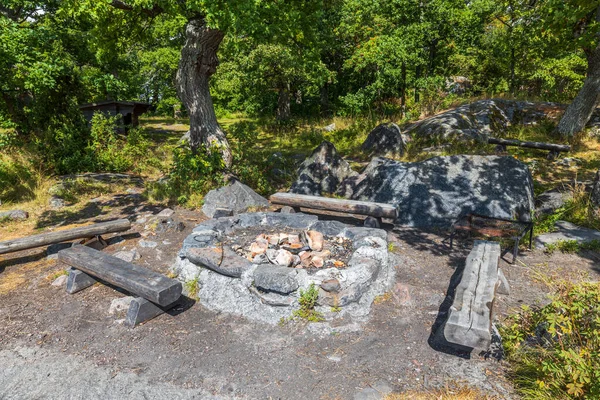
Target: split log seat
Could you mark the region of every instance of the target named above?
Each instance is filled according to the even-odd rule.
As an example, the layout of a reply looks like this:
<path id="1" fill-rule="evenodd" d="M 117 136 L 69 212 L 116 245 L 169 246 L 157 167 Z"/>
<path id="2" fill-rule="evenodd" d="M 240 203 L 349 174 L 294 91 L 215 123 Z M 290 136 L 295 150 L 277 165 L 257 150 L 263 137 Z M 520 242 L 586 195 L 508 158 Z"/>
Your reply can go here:
<path id="1" fill-rule="evenodd" d="M 488 241 L 475 241 L 474 247 L 467 258 L 460 282 L 456 289 L 453 303 L 449 310 L 448 318 L 443 328 L 443 335 L 447 342 L 470 348 L 487 350 L 490 346 L 492 338 L 492 310 L 496 291 L 508 293 L 507 283 L 498 266 L 501 251 L 499 243 Z"/>
<path id="2" fill-rule="evenodd" d="M 379 225 L 382 218 L 396 219 L 398 214 L 397 208 L 389 204 L 364 201 L 351 200 L 299 194 L 291 193 L 274 193 L 270 198 L 271 203 L 274 204 L 293 207 L 297 211 L 300 207 L 310 209 L 332 211 L 351 214 L 366 215 L 377 219 Z"/>
<path id="3" fill-rule="evenodd" d="M 58 259 L 71 267 L 67 283 L 67 292 L 71 294 L 75 293 L 94 284 L 99 280 L 112 284 L 138 296 L 131 304 L 128 311 L 125 324 L 132 327 L 140 323 L 155 317 L 173 306 L 181 296 L 182 290 L 182 283 L 163 275 L 85 246 L 75 245 L 58 252 Z"/>
<path id="4" fill-rule="evenodd" d="M 506 150 L 506 146 L 513 146 L 543 150 L 549 150 L 549 158 L 552 159 L 558 156 L 562 152 L 568 152 L 572 149 L 570 145 L 563 145 L 551 143 L 540 142 L 522 141 L 515 139 L 505 139 L 492 137 L 488 138 L 488 144 L 495 144 L 501 147 L 504 152 Z"/>

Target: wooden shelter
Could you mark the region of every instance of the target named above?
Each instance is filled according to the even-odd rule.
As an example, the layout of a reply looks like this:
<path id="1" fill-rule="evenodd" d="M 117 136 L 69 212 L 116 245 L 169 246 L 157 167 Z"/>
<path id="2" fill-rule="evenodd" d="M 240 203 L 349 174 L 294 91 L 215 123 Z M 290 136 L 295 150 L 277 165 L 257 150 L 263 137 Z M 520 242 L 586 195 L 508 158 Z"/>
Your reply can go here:
<path id="1" fill-rule="evenodd" d="M 106 113 L 112 116 L 120 114 L 122 115 L 122 121 L 124 126 L 129 127 L 134 127 L 138 126 L 138 116 L 146 112 L 151 108 L 151 104 L 147 103 L 130 101 L 118 101 L 111 100 L 107 101 L 80 105 L 79 107 L 87 121 L 90 122 L 95 112 L 99 112 Z"/>

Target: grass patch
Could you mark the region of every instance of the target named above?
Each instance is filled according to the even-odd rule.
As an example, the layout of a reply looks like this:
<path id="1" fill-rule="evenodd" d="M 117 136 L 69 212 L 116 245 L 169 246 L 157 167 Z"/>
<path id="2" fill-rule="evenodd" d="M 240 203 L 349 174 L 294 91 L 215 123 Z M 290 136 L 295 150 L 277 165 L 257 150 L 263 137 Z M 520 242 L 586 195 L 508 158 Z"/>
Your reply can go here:
<path id="1" fill-rule="evenodd" d="M 466 400 L 490 400 L 497 399 L 497 397 L 484 394 L 478 389 L 462 385 L 454 385 L 443 388 L 423 391 L 409 391 L 402 393 L 393 393 L 384 397 L 384 400 Z"/>
<path id="2" fill-rule="evenodd" d="M 199 299 L 198 294 L 199 296 L 199 287 L 198 289 L 199 276 L 197 276 L 193 279 L 185 282 L 184 287 L 187 296 L 195 300 Z"/>
<path id="3" fill-rule="evenodd" d="M 524 399 L 600 398 L 600 303 L 600 285 L 593 283 L 572 284 L 563 283 L 551 303 L 541 308 L 523 307 L 522 311 L 505 321 L 500 330 L 511 370 L 509 376 Z"/>
<path id="4" fill-rule="evenodd" d="M 556 251 L 569 254 L 577 253 L 584 250 L 588 250 L 598 252 L 600 252 L 600 240 L 593 240 L 585 242 L 579 242 L 575 240 L 560 240 L 554 243 L 547 244 L 544 251 L 550 255 Z"/>

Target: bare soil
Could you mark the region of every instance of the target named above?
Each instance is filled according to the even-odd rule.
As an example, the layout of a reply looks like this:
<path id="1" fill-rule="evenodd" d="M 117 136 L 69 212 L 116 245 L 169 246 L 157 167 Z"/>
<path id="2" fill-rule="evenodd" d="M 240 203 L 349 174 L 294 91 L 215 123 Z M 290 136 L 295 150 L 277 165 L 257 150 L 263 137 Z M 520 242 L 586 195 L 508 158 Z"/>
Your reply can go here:
<path id="1" fill-rule="evenodd" d="M 44 248 L 0 256 L 0 399 L 53 398 L 208 398 L 352 399 L 361 389 L 386 385 L 398 392 L 438 387 L 457 382 L 482 389 L 501 398 L 515 398 L 511 386 L 504 377 L 505 364 L 491 359 L 432 347 L 432 327 L 442 319 L 438 312 L 448 306 L 449 300 L 446 296 L 452 276 L 456 277 L 470 249 L 470 241 L 460 241 L 452 252 L 444 241 L 445 235 L 388 227 L 397 277 L 394 289 L 376 301 L 369 321 L 326 335 L 315 334 L 303 323 L 292 323 L 282 326 L 270 326 L 207 310 L 190 298 L 169 313 L 130 330 L 118 322 L 119 317 L 107 314 L 111 301 L 125 295 L 101 283 L 71 296 L 50 283 L 66 268 L 55 260 L 47 260 Z M 511 265 L 502 260 L 501 266 L 511 286 L 510 296 L 499 295 L 495 304 L 496 318 L 500 321 L 523 305 L 544 304 L 556 279 L 598 279 L 600 272 L 599 253 L 572 255 L 522 250 L 518 263 Z M 173 218 L 186 226 L 182 232 L 153 233 L 142 224 L 135 224 L 131 231 L 121 235 L 125 240 L 104 249 L 108 253 L 134 248 L 142 237 L 159 243 L 155 249 L 137 247 L 142 256 L 136 263 L 166 274 L 184 238 L 203 217 L 202 213 L 178 209 Z M 121 203 L 107 198 L 93 207 L 103 212 L 71 216 L 67 223 L 74 224 L 123 217 L 135 218 L 145 212 L 157 212 L 161 210 L 134 199 Z M 109 212 L 102 204 L 111 202 Z"/>

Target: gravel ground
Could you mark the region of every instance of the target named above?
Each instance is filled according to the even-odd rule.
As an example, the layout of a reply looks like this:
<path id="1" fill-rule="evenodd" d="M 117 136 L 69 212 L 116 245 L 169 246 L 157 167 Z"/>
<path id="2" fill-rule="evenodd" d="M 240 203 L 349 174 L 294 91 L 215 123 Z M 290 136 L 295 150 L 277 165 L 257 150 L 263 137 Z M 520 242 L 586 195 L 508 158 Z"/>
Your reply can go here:
<path id="1" fill-rule="evenodd" d="M 450 281 L 469 253 L 469 242 L 450 252 L 439 235 L 411 230 L 393 230 L 388 238 L 394 243 L 393 260 L 397 270 L 396 286 L 374 306 L 369 321 L 346 321 L 332 334 L 323 334 L 319 329 L 299 323 L 276 326 L 250 322 L 242 318 L 210 311 L 190 299 L 178 308 L 134 329 L 129 329 L 118 322 L 121 317 L 107 314 L 111 301 L 125 295 L 109 287 L 98 284 L 74 295 L 51 285 L 54 274 L 64 268 L 54 260 L 46 260 L 44 248 L 0 256 L 0 399 L 125 398 L 214 398 L 345 399 L 360 398 L 365 388 L 386 388 L 396 391 L 433 388 L 456 382 L 478 387 L 501 398 L 514 398 L 511 386 L 504 377 L 505 364 L 474 355 L 435 350 L 430 344 L 432 329 L 443 306 Z M 511 296 L 498 296 L 495 317 L 500 319 L 523 304 L 540 304 L 546 301 L 545 277 L 597 278 L 599 266 L 596 254 L 582 255 L 546 254 L 535 251 L 522 253 L 519 264 L 501 266 L 511 285 Z M 177 210 L 175 218 L 185 223 L 185 231 L 148 234 L 143 224 L 136 224 L 123 241 L 104 250 L 110 253 L 134 247 L 143 235 L 160 244 L 155 249 L 138 248 L 143 257 L 135 263 L 166 273 L 183 239 L 202 217 L 190 211 Z M 132 215 L 117 209 L 105 218 Z"/>

